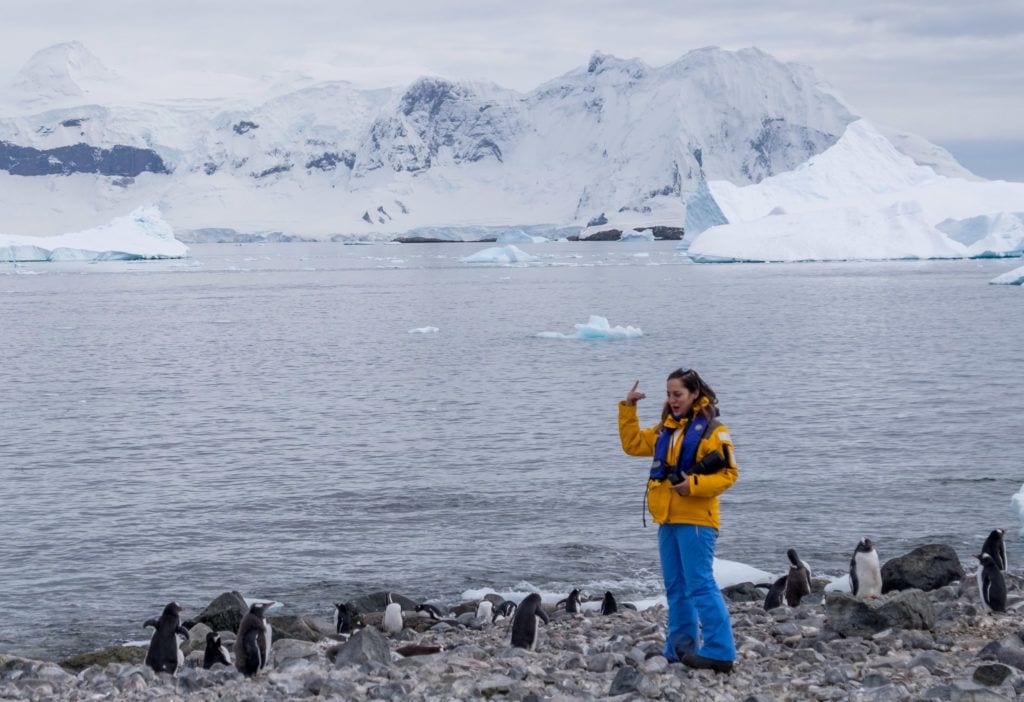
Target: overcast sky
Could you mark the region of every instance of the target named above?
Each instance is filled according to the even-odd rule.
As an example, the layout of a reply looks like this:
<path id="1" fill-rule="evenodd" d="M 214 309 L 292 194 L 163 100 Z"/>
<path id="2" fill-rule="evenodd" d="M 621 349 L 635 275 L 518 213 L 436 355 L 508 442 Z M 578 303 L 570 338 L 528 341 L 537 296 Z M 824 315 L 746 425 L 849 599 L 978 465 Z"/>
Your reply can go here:
<path id="1" fill-rule="evenodd" d="M 250 77 L 298 68 L 367 85 L 397 85 L 424 73 L 489 80 L 523 92 L 585 63 L 595 50 L 660 66 L 693 49 L 713 45 L 728 49 L 756 46 L 783 60 L 811 65 L 840 92 L 855 112 L 875 122 L 905 129 L 952 148 L 961 161 L 981 175 L 1024 180 L 1024 0 L 861 0 L 857 2 L 714 0 L 515 0 L 345 1 L 341 0 L 0 0 L 0 81 L 6 83 L 35 51 L 58 42 L 79 39 L 109 67 L 129 77 L 144 72 L 156 78 L 194 69 Z"/>

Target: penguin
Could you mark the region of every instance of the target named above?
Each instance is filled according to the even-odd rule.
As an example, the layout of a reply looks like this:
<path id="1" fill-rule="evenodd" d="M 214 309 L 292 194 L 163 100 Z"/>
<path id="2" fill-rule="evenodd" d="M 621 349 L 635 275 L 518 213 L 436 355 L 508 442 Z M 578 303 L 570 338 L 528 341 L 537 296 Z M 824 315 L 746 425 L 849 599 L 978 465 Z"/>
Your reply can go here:
<path id="1" fill-rule="evenodd" d="M 272 630 L 265 618 L 265 613 L 271 603 L 253 603 L 239 625 L 234 645 L 235 667 L 246 676 L 253 676 L 268 665 L 272 642 Z"/>
<path id="2" fill-rule="evenodd" d="M 999 568 L 995 559 L 987 553 L 983 552 L 977 556 L 980 565 L 977 574 L 977 581 L 982 602 L 988 611 L 1004 612 L 1006 608 L 1007 596 L 1006 583 L 1002 572 Z"/>
<path id="3" fill-rule="evenodd" d="M 882 579 L 878 556 L 871 539 L 863 538 L 858 544 L 851 559 L 849 574 L 852 594 L 861 599 L 877 597 L 882 593 Z"/>
<path id="4" fill-rule="evenodd" d="M 1004 529 L 995 529 L 989 534 L 984 543 L 981 552 L 990 556 L 998 569 L 1004 573 L 1007 571 L 1007 564 L 1006 547 L 1003 538 L 1005 531 Z"/>
<path id="5" fill-rule="evenodd" d="M 425 603 L 422 603 L 415 606 L 415 611 L 423 613 L 432 620 L 440 620 L 445 618 L 439 608 L 433 605 Z"/>
<path id="6" fill-rule="evenodd" d="M 384 616 L 382 622 L 382 628 L 384 632 L 394 635 L 400 632 L 404 626 L 404 622 L 400 603 L 394 602 L 392 594 L 389 591 L 386 596 L 386 606 Z"/>
<path id="7" fill-rule="evenodd" d="M 618 606 L 615 598 L 610 591 L 606 591 L 602 601 L 600 610 L 602 615 L 609 615 L 618 612 Z"/>
<path id="8" fill-rule="evenodd" d="M 335 603 L 334 622 L 336 633 L 339 635 L 351 635 L 355 623 L 353 614 L 344 603 Z"/>
<path id="9" fill-rule="evenodd" d="M 180 614 L 182 610 L 178 602 L 170 602 L 165 607 L 159 619 L 151 619 L 146 621 L 143 626 L 152 626 L 155 630 L 150 643 L 144 663 L 156 672 L 165 672 L 173 674 L 184 661 L 184 656 L 179 646 L 178 635 L 188 638 L 188 631 L 181 625 Z"/>
<path id="10" fill-rule="evenodd" d="M 787 582 L 788 574 L 780 577 L 770 585 L 763 606 L 766 611 L 782 606 Z"/>
<path id="11" fill-rule="evenodd" d="M 806 562 L 800 560 L 795 549 L 791 548 L 786 552 L 791 564 L 785 579 L 785 600 L 788 606 L 795 607 L 799 605 L 802 598 L 811 594 L 810 569 Z"/>
<path id="12" fill-rule="evenodd" d="M 231 659 L 226 647 L 222 644 L 220 635 L 212 631 L 207 633 L 206 638 L 206 644 L 203 662 L 203 669 L 209 669 L 216 663 L 220 663 L 226 666 L 231 666 Z"/>
<path id="13" fill-rule="evenodd" d="M 479 602 L 476 614 L 476 619 L 481 622 L 490 623 L 492 619 L 493 605 L 491 601 L 485 599 Z"/>
<path id="14" fill-rule="evenodd" d="M 556 607 L 564 605 L 566 612 L 570 614 L 579 614 L 582 612 L 580 596 L 580 591 L 578 588 L 574 588 L 564 600 L 560 600 L 556 605 Z"/>
<path id="15" fill-rule="evenodd" d="M 516 603 L 510 600 L 504 600 L 495 607 L 492 617 L 492 623 L 495 623 L 500 620 L 513 617 L 517 608 Z"/>
<path id="16" fill-rule="evenodd" d="M 547 613 L 541 606 L 541 596 L 537 593 L 532 593 L 525 598 L 516 609 L 511 625 L 511 643 L 513 647 L 535 650 L 537 639 L 538 626 L 537 621 L 541 620 L 546 624 L 550 621 Z"/>

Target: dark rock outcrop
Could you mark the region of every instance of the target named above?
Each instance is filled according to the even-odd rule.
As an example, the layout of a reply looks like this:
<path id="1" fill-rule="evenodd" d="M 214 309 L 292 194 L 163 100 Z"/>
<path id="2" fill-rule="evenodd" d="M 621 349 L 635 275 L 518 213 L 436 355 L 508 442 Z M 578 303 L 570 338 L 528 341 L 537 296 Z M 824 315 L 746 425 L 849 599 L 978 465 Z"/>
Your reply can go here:
<path id="1" fill-rule="evenodd" d="M 104 667 L 112 663 L 124 663 L 136 665 L 143 665 L 149 647 L 131 646 L 113 646 L 101 650 L 75 655 L 60 661 L 59 665 L 65 669 L 77 673 L 91 666 Z"/>
<path id="2" fill-rule="evenodd" d="M 74 173 L 93 173 L 107 176 L 134 177 L 144 172 L 170 174 L 169 170 L 159 155 L 152 150 L 120 145 L 109 148 L 94 147 L 83 143 L 43 150 L 21 146 L 0 140 L 0 170 L 5 170 L 14 175 L 26 176 L 67 175 Z"/>
<path id="3" fill-rule="evenodd" d="M 846 593 L 831 592 L 827 594 L 825 601 L 828 628 L 843 636 L 870 636 L 889 628 L 906 629 L 933 629 L 936 619 L 933 606 L 927 595 L 920 590 L 905 590 L 890 596 L 884 596 L 877 599 L 864 601 Z"/>
<path id="4" fill-rule="evenodd" d="M 963 578 L 964 570 L 955 551 L 949 545 L 939 544 L 929 544 L 917 548 L 907 554 L 887 561 L 881 568 L 883 584 L 882 592 L 886 593 L 896 590 L 917 589 L 925 591 L 935 590 Z"/>
<path id="5" fill-rule="evenodd" d="M 346 644 L 339 649 L 335 658 L 336 667 L 355 665 L 363 666 L 375 664 L 390 665 L 391 661 L 390 645 L 383 635 L 369 627 L 360 630 L 354 634 Z"/>
<path id="6" fill-rule="evenodd" d="M 238 591 L 223 593 L 212 601 L 193 621 L 186 622 L 186 626 L 190 626 L 194 623 L 202 623 L 208 626 L 214 631 L 237 631 L 243 617 L 248 611 L 249 607 L 244 598 Z"/>

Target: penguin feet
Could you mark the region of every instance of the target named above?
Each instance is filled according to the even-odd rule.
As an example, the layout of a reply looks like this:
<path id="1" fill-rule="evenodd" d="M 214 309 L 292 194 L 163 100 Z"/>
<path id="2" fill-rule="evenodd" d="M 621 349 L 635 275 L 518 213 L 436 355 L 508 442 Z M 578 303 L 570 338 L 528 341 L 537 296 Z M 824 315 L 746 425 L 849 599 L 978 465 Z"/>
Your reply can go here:
<path id="1" fill-rule="evenodd" d="M 734 661 L 721 660 L 708 658 L 695 653 L 684 653 L 680 659 L 682 663 L 688 667 L 696 669 L 706 669 L 721 673 L 728 674 L 732 672 L 734 665 Z"/>

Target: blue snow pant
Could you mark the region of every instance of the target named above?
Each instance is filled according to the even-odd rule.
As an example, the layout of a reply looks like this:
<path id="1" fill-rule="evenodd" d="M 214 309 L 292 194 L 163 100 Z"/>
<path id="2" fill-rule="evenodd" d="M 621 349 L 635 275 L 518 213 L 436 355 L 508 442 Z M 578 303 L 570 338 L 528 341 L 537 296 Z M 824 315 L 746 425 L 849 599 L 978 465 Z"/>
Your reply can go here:
<path id="1" fill-rule="evenodd" d="M 684 653 L 691 652 L 710 659 L 735 661 L 736 651 L 728 609 L 713 577 L 713 558 L 718 531 L 711 527 L 682 524 L 661 524 L 658 534 L 660 557 L 668 604 L 668 626 L 664 655 L 670 661 L 677 661 Z"/>

